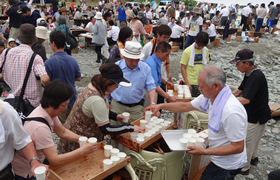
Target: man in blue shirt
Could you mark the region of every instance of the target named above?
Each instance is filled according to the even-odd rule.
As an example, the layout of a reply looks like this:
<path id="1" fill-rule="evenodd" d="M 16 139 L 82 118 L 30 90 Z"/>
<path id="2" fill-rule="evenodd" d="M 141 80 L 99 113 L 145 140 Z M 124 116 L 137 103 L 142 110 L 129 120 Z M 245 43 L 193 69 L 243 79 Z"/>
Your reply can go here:
<path id="1" fill-rule="evenodd" d="M 141 44 L 138 42 L 127 41 L 125 44 L 125 48 L 121 49 L 121 53 L 125 58 L 115 63 L 122 69 L 124 78 L 133 84 L 129 87 L 124 87 L 120 86 L 115 90 L 111 93 L 112 99 L 111 107 L 111 111 L 115 112 L 119 114 L 126 112 L 130 113 L 130 123 L 142 117 L 143 115 L 144 95 L 143 90 L 145 89 L 149 92 L 150 102 L 151 104 L 155 104 L 155 100 L 156 96 L 155 89 L 156 88 L 154 80 L 151 73 L 151 68 L 144 62 L 140 61 L 140 59 L 143 55 L 141 52 L 142 48 Z M 111 124 L 115 125 L 120 124 L 120 122 L 112 121 L 111 120 Z"/>
<path id="2" fill-rule="evenodd" d="M 40 14 L 35 11 L 31 11 L 31 9 L 25 5 L 20 5 L 20 9 L 22 13 L 21 20 L 21 22 L 22 24 L 29 23 L 35 26 L 36 27 L 37 25 L 37 21 L 35 21 L 39 18 L 41 18 Z"/>
<path id="3" fill-rule="evenodd" d="M 49 76 L 51 81 L 55 79 L 58 79 L 70 85 L 73 89 L 75 93 L 74 94 L 70 99 L 68 106 L 64 111 L 59 117 L 60 120 L 63 125 L 67 118 L 70 113 L 74 103 L 76 99 L 77 94 L 75 86 L 75 81 L 80 81 L 81 79 L 81 72 L 79 66 L 77 62 L 73 57 L 69 55 L 64 51 L 64 47 L 66 40 L 66 38 L 63 32 L 59 30 L 53 30 L 50 35 L 50 39 L 51 47 L 55 53 L 52 57 L 48 59 L 45 63 L 46 70 Z"/>
<path id="4" fill-rule="evenodd" d="M 120 4 L 120 5 L 117 6 L 116 11 L 117 11 L 119 12 L 118 17 L 119 25 L 120 29 L 123 27 L 127 26 L 127 24 L 126 19 L 127 19 L 125 11 L 128 9 L 125 7 L 125 2 L 126 1 L 122 0 Z"/>
<path id="5" fill-rule="evenodd" d="M 173 18 L 172 16 L 171 20 L 172 21 L 168 23 L 168 25 L 171 29 L 171 31 L 173 27 L 177 25 L 175 22 L 176 21 L 174 16 Z"/>
<path id="6" fill-rule="evenodd" d="M 161 68 L 162 62 L 164 62 L 169 56 L 171 52 L 171 47 L 168 43 L 164 42 L 160 42 L 156 47 L 154 54 L 148 57 L 145 61 L 145 63 L 146 63 L 150 66 L 153 79 L 154 79 L 156 88 L 156 93 L 157 93 L 163 97 L 169 102 L 175 102 L 176 100 L 177 99 L 173 96 L 168 95 L 161 87 Z"/>

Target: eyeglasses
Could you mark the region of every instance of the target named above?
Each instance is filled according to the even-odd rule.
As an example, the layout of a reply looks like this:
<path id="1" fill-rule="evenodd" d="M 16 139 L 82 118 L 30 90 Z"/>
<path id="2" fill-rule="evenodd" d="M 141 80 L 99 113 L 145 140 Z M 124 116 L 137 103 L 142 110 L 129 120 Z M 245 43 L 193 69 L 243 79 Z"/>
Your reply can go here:
<path id="1" fill-rule="evenodd" d="M 67 104 L 65 103 L 64 104 L 61 103 L 60 105 L 64 108 L 66 109 L 68 107 L 69 101 L 67 102 Z M 65 104 L 66 104 L 66 105 Z"/>

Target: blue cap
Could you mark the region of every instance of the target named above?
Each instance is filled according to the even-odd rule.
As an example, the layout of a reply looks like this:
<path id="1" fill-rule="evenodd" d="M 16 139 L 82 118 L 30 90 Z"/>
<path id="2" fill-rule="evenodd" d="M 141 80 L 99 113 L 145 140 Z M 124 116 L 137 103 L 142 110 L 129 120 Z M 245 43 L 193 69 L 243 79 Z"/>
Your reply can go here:
<path id="1" fill-rule="evenodd" d="M 24 5 L 20 5 L 20 7 L 18 11 L 18 13 L 27 13 L 25 12 L 30 11 L 30 8 L 27 6 L 23 4 Z"/>

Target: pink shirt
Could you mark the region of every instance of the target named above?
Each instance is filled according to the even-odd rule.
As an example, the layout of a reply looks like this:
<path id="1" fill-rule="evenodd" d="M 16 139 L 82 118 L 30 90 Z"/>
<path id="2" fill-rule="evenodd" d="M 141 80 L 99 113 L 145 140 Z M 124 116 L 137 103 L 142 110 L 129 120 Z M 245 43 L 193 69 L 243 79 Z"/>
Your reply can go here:
<path id="1" fill-rule="evenodd" d="M 36 151 L 41 163 L 44 161 L 45 157 L 42 150 L 45 149 L 55 146 L 52 137 L 52 133 L 47 125 L 43 123 L 35 121 L 27 121 L 24 125 L 24 129 L 30 136 L 35 146 Z M 30 178 L 32 176 L 31 169 L 29 162 L 21 151 L 18 151 L 15 155 L 12 164 L 14 172 L 17 175 L 26 178 L 28 174 Z M 57 126 L 61 124 L 61 123 L 58 118 L 59 117 L 56 117 L 52 119 L 46 111 L 40 106 L 38 106 L 28 117 L 28 118 L 33 117 L 41 117 L 45 118 L 53 130 L 54 126 Z"/>
<path id="2" fill-rule="evenodd" d="M 145 34 L 145 30 L 143 25 L 141 21 L 139 20 L 135 20 L 137 21 L 132 22 L 134 23 L 130 22 L 129 26 L 132 30 L 132 31 L 136 33 L 134 34 L 142 33 L 140 34 Z M 135 38 L 138 39 L 138 38 L 139 37 Z"/>

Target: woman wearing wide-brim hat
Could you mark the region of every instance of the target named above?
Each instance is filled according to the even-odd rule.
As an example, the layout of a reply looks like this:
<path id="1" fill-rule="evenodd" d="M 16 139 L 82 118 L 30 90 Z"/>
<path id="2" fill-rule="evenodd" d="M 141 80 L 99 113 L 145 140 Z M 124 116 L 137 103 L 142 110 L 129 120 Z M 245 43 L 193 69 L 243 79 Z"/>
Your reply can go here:
<path id="1" fill-rule="evenodd" d="M 133 9 L 131 10 L 126 10 L 125 12 L 128 17 L 129 17 L 130 21 L 129 26 L 132 30 L 133 31 L 133 35 L 136 39 L 139 43 L 140 41 L 140 35 L 144 35 L 148 34 L 146 33 L 142 23 L 141 21 L 137 19 L 137 15 L 138 15 L 137 9 Z"/>
<path id="2" fill-rule="evenodd" d="M 93 27 L 93 31 L 92 29 L 93 35 L 92 42 L 95 46 L 95 51 L 97 55 L 97 59 L 96 62 L 99 63 L 102 61 L 100 60 L 104 61 L 107 59 L 102 55 L 101 50 L 102 47 L 105 43 L 106 31 L 106 23 L 102 21 L 102 13 L 100 12 L 96 12 L 96 14 L 94 18 L 96 19 L 95 25 Z"/>
<path id="3" fill-rule="evenodd" d="M 60 15 L 64 16 L 66 20 L 66 25 L 70 27 L 70 23 L 69 16 L 67 14 L 68 10 L 64 7 L 61 8 L 59 14 L 60 12 Z"/>
<path id="4" fill-rule="evenodd" d="M 198 7 L 194 7 L 192 11 L 193 15 L 190 19 L 190 27 L 188 33 L 188 35 L 185 41 L 185 48 L 189 47 L 191 45 L 195 42 L 195 38 L 198 33 L 202 31 L 203 20 L 201 16 L 200 15 L 200 8 Z"/>

